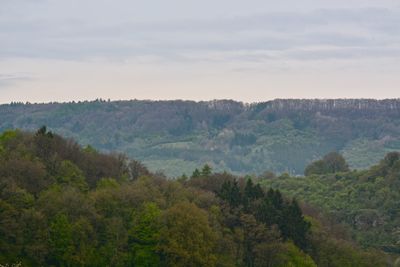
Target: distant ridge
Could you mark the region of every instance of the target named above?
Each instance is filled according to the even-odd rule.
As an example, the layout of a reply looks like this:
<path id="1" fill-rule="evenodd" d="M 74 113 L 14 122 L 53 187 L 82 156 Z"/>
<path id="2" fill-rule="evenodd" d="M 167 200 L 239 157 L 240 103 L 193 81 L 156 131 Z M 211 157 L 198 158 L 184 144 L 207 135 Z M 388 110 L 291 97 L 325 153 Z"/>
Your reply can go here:
<path id="1" fill-rule="evenodd" d="M 277 109 L 281 108 L 304 109 L 312 110 L 313 109 L 385 109 L 400 109 L 400 99 L 385 99 L 381 100 L 371 99 L 278 99 L 270 101 L 264 102 L 265 105 Z"/>
<path id="2" fill-rule="evenodd" d="M 209 107 L 220 108 L 228 107 L 231 105 L 241 105 L 244 107 L 252 107 L 261 105 L 272 108 L 279 109 L 285 108 L 302 109 L 351 109 L 355 108 L 362 109 L 400 109 L 400 98 L 382 99 L 344 99 L 342 98 L 332 99 L 279 99 L 257 102 L 246 103 L 239 101 L 227 99 L 222 99 L 205 101 L 183 100 L 139 100 L 135 99 L 131 100 L 113 100 L 113 101 L 101 99 L 81 101 L 57 102 L 29 103 L 31 102 L 13 102 L 5 104 L 0 104 L 0 106 L 36 105 L 55 105 L 76 104 L 99 103 L 135 103 L 139 102 L 151 104 L 168 103 L 188 103 L 209 105 Z"/>
<path id="3" fill-rule="evenodd" d="M 170 175 L 182 175 L 181 170 L 189 174 L 197 167 L 209 162 L 216 170 L 225 170 L 237 173 L 253 173 L 260 174 L 267 170 L 297 174 L 301 174 L 308 163 L 331 151 L 338 151 L 343 154 L 353 168 L 365 168 L 375 163 L 389 151 L 400 150 L 400 99 L 279 99 L 257 103 L 244 103 L 232 100 L 193 101 L 175 100 L 164 101 L 136 100 L 108 101 L 100 99 L 93 101 L 32 104 L 15 103 L 0 105 L 0 130 L 15 128 L 34 130 L 44 125 L 56 132 L 76 139 L 83 145 L 89 144 L 103 151 L 119 151 L 141 160 L 153 171 L 162 171 Z"/>

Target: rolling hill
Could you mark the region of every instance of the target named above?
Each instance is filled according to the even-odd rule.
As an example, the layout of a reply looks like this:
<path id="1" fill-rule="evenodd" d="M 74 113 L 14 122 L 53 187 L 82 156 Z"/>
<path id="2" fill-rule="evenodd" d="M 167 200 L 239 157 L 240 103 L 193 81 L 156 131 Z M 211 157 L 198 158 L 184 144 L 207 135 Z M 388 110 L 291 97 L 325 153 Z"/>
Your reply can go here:
<path id="1" fill-rule="evenodd" d="M 306 165 L 312 161 L 331 151 L 338 151 L 343 154 L 353 169 L 365 168 L 377 163 L 387 152 L 400 150 L 400 99 L 378 100 L 356 99 L 314 100 L 292 100 L 278 99 L 268 102 L 248 104 L 227 100 L 219 100 L 203 102 L 185 101 L 150 101 L 142 100 L 120 101 L 107 101 L 101 100 L 81 102 L 37 104 L 24 103 L 13 103 L 0 106 L 0 131 L 17 128 L 28 130 L 35 130 L 44 125 L 55 132 L 76 139 L 83 145 L 90 145 L 102 151 L 119 151 L 140 160 L 153 171 L 161 171 L 170 176 L 177 176 L 183 173 L 189 174 L 197 167 L 207 163 L 211 164 L 216 172 L 225 170 L 238 174 L 249 173 L 260 174 L 268 170 L 279 173 L 287 172 L 293 175 L 302 174 Z"/>

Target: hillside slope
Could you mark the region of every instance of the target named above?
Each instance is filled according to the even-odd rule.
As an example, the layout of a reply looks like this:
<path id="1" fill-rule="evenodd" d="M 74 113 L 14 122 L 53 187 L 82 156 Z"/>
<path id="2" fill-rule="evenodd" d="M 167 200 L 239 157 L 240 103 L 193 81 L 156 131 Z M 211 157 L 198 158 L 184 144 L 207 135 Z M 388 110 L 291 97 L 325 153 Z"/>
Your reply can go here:
<path id="1" fill-rule="evenodd" d="M 365 247 L 374 247 L 388 252 L 400 254 L 400 234 L 399 230 L 400 220 L 400 152 L 390 152 L 378 164 L 367 170 L 357 171 L 348 171 L 332 173 L 312 174 L 306 177 L 290 177 L 286 175 L 263 180 L 263 184 L 280 190 L 285 194 L 320 208 L 326 214 L 330 214 L 339 222 L 348 225 L 355 239 Z"/>
<path id="2" fill-rule="evenodd" d="M 400 100 L 342 100 L 276 100 L 263 103 L 247 104 L 226 100 L 204 102 L 182 101 L 101 101 L 70 103 L 28 104 L 14 103 L 0 106 L 0 130 L 19 128 L 29 130 L 37 129 L 43 125 L 65 136 L 76 138 L 81 145 L 90 144 L 103 151 L 120 151 L 142 161 L 153 171 L 160 170 L 171 176 L 191 173 L 195 167 L 209 162 L 218 171 L 226 170 L 235 173 L 254 173 L 259 174 L 267 170 L 297 174 L 302 174 L 305 166 L 313 160 L 333 150 L 340 151 L 345 157 L 352 168 L 364 168 L 374 164 L 389 151 L 400 150 Z"/>
<path id="3" fill-rule="evenodd" d="M 236 177 L 227 173 L 213 173 L 211 169 L 204 167 L 198 176 L 187 179 L 172 180 L 151 173 L 139 163 L 120 155 L 102 154 L 91 148 L 82 148 L 74 142 L 42 128 L 34 134 L 17 130 L 0 133 L 0 266 L 142 266 L 235 267 L 288 266 L 309 267 L 322 266 L 339 267 L 346 266 L 375 267 L 386 266 L 392 262 L 391 258 L 376 250 L 362 250 L 343 235 L 334 231 L 317 218 L 304 216 L 296 200 L 284 198 L 278 190 L 264 190 L 250 178 Z"/>

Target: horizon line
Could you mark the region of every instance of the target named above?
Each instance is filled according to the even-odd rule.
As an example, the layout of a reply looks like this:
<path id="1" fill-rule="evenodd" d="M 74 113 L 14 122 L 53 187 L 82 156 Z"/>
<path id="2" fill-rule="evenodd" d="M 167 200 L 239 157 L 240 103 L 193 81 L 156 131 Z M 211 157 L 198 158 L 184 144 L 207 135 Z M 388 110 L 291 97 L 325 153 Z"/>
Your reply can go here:
<path id="1" fill-rule="evenodd" d="M 307 101 L 313 100 L 316 101 L 324 101 L 347 100 L 360 100 L 385 101 L 392 100 L 400 101 L 400 97 L 396 98 L 362 98 L 364 97 L 356 98 L 348 98 L 344 97 L 336 98 L 276 98 L 265 100 L 249 102 L 234 99 L 230 98 L 220 98 L 205 100 L 183 99 L 139 99 L 135 98 L 127 99 L 113 99 L 109 98 L 105 99 L 100 97 L 100 98 L 80 100 L 51 101 L 36 102 L 24 101 L 20 101 L 0 102 L 0 106 L 9 105 L 16 105 L 14 104 L 23 105 L 36 105 L 59 104 L 77 104 L 81 103 L 108 102 L 132 102 L 136 101 L 141 102 L 183 102 L 206 103 L 224 101 L 230 101 L 247 105 L 265 103 L 282 100 Z"/>

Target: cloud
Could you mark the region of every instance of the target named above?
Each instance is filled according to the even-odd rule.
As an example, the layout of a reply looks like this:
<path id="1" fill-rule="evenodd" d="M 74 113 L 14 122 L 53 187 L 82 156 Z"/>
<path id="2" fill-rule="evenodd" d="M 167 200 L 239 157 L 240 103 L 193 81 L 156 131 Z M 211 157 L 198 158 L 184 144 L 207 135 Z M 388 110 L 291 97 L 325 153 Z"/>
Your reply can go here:
<path id="1" fill-rule="evenodd" d="M 14 85 L 19 82 L 25 81 L 29 81 L 33 79 L 33 77 L 27 74 L 19 73 L 15 73 L 13 74 L 0 74 L 0 89 L 3 88 L 11 87 Z"/>
<path id="2" fill-rule="evenodd" d="M 327 1 L 315 0 L 283 1 L 261 0 L 220 0 L 216 1 L 158 0 L 139 1 L 131 0 L 38 0 L 3 0 L 0 6 L 0 77 L 0 86 L 4 89 L 0 95 L 0 102 L 20 100 L 27 101 L 40 101 L 90 99 L 98 97 L 116 99 L 139 98 L 167 99 L 178 98 L 197 99 L 231 98 L 249 101 L 279 97 L 387 97 L 398 96 L 400 47 L 400 8 L 397 1 L 385 0 L 343 0 Z"/>
<path id="3" fill-rule="evenodd" d="M 259 60 L 254 57 L 254 51 L 267 56 L 262 58 L 267 60 L 291 58 L 295 60 L 305 60 L 335 58 L 345 60 L 349 54 L 359 58 L 380 57 L 388 57 L 392 51 L 397 58 L 400 45 L 400 9 L 390 10 L 382 8 L 364 8 L 362 9 L 325 9 L 308 12 L 279 12 L 215 19 L 185 19 L 169 21 L 138 22 L 128 21 L 121 23 L 111 22 L 107 25 L 96 21 L 69 19 L 21 19 L 12 18 L 0 19 L 0 37 L 3 41 L 1 45 L 0 57 L 24 57 L 78 60 L 97 58 L 119 59 L 141 57 L 156 58 L 167 61 L 208 60 L 207 55 L 214 53 L 226 54 L 233 51 L 244 55 L 240 59 Z"/>

